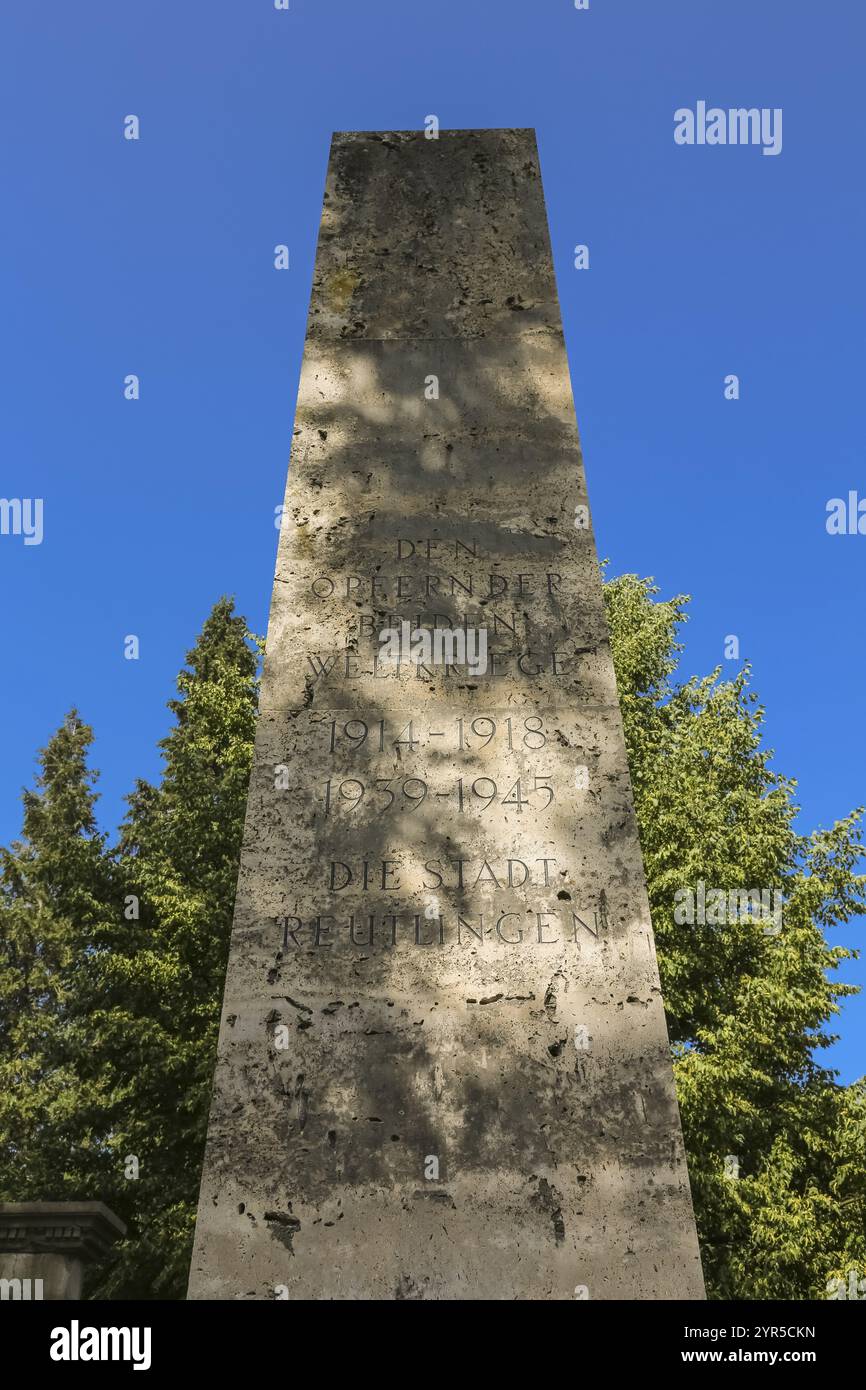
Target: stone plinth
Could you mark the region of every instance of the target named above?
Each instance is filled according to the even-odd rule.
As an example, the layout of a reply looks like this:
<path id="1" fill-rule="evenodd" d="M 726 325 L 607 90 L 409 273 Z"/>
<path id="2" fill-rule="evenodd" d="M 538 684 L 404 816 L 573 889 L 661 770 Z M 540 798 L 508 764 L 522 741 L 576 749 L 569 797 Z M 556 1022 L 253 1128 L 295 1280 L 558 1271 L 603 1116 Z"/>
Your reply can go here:
<path id="1" fill-rule="evenodd" d="M 125 1224 L 103 1203 L 96 1201 L 74 1202 L 48 1202 L 0 1203 L 0 1290 L 4 1299 L 75 1300 L 81 1298 L 85 1263 L 103 1256 L 126 1232 Z"/>
<path id="2" fill-rule="evenodd" d="M 270 618 L 264 676 L 190 1286 L 193 1299 L 639 1299 L 704 1297 L 643 869 L 532 131 L 340 134 L 332 142 Z M 383 633 L 403 623 L 432 633 L 485 632 L 488 662 L 383 657 Z"/>

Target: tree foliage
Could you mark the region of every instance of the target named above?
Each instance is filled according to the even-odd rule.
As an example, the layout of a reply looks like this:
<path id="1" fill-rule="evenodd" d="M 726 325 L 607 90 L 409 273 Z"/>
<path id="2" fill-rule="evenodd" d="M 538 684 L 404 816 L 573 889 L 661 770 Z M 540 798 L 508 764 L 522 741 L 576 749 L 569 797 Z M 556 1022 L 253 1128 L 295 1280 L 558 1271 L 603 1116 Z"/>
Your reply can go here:
<path id="1" fill-rule="evenodd" d="M 90 1280 L 92 1296 L 184 1298 L 256 720 L 258 645 L 228 599 L 217 602 L 179 676 L 159 785 L 137 782 L 117 844 L 111 847 L 95 821 L 95 774 L 87 764 L 92 732 L 74 710 L 43 751 L 35 788 L 25 793 L 22 838 L 0 853 L 0 1198 L 100 1198 L 129 1222 L 128 1238 Z M 796 831 L 795 783 L 774 771 L 762 739 L 764 714 L 749 686 L 749 670 L 675 683 L 686 599 L 659 601 L 652 583 L 628 574 L 605 585 L 607 608 L 707 1285 L 715 1298 L 821 1298 L 831 1277 L 866 1268 L 866 1081 L 845 1087 L 821 1061 L 841 999 L 853 989 L 834 982 L 834 971 L 852 951 L 828 943 L 828 931 L 864 910 L 857 814 L 808 836 Z M 784 896 L 782 931 L 771 937 L 754 919 L 682 926 L 675 919 L 676 891 L 701 882 L 725 889 L 776 889 Z M 739 1165 L 736 1180 L 725 1169 L 730 1155 Z"/>
<path id="2" fill-rule="evenodd" d="M 93 732 L 73 710 L 39 756 L 40 769 L 34 789 L 23 792 L 23 836 L 8 849 L 0 849 L 0 1189 L 5 1199 L 95 1197 L 109 1178 L 104 1118 L 110 1107 L 110 1085 L 93 1062 L 91 1016 L 101 993 L 94 961 L 98 952 L 111 950 L 118 921 L 118 892 L 114 866 L 95 819 L 95 774 L 86 765 Z"/>
<path id="3" fill-rule="evenodd" d="M 858 813 L 805 837 L 796 831 L 795 782 L 774 772 L 761 734 L 765 713 L 750 689 L 748 666 L 729 681 L 713 674 L 674 684 L 680 644 L 676 641 L 687 599 L 658 602 L 652 583 L 627 574 L 606 585 L 606 602 L 680 1104 L 708 1293 L 717 1298 L 796 1299 L 825 1297 L 828 1278 L 866 1267 L 866 1091 L 863 1081 L 846 1088 L 819 1059 L 836 1037 L 828 1030 L 842 999 L 856 990 L 833 980 L 839 963 L 857 953 L 828 943 L 827 931 L 864 911 Z M 718 925 L 676 923 L 675 893 L 700 882 L 726 890 L 773 889 L 782 894 L 782 927 L 776 936 L 748 917 Z"/>
<path id="4" fill-rule="evenodd" d="M 0 988 L 0 1079 L 18 1082 L 0 1110 L 0 1190 L 8 1200 L 101 1197 L 129 1224 L 129 1236 L 109 1262 L 94 1271 L 90 1288 L 96 1297 L 184 1297 L 191 1244 L 256 718 L 258 649 L 243 620 L 225 598 L 216 604 L 178 678 L 174 728 L 160 744 L 164 766 L 158 787 L 138 781 L 117 845 L 110 850 L 96 828 L 85 754 L 92 735 L 83 725 L 62 729 L 44 752 L 36 793 L 25 793 L 24 840 L 4 854 L 2 910 L 5 942 Z"/>

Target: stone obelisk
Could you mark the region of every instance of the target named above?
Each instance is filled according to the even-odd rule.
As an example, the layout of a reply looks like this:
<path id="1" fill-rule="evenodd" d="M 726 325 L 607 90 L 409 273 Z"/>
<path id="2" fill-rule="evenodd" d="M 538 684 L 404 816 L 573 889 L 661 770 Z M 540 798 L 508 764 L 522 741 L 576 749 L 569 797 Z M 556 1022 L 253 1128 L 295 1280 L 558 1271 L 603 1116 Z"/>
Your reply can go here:
<path id="1" fill-rule="evenodd" d="M 702 1299 L 702 1277 L 626 755 L 580 454 L 534 135 L 529 129 L 336 134 L 332 142 L 268 632 L 262 693 L 190 1285 L 193 1299 Z"/>

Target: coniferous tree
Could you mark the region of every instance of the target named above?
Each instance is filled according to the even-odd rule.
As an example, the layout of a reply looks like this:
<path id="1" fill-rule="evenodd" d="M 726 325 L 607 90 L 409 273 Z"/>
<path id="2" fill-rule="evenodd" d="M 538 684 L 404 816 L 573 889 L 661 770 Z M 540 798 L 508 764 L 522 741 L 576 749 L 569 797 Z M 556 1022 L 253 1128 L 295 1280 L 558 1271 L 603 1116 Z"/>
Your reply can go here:
<path id="1" fill-rule="evenodd" d="M 6 1200 L 101 1197 L 110 1180 L 113 1160 L 109 1139 L 110 1086 L 93 1059 L 91 1016 L 100 989 L 96 967 L 99 956 L 112 948 L 117 924 L 117 886 L 104 835 L 96 828 L 94 784 L 97 776 L 86 763 L 93 732 L 73 710 L 39 756 L 40 770 L 34 790 L 25 790 L 22 839 L 0 852 L 0 1191 Z"/>
<path id="2" fill-rule="evenodd" d="M 118 867 L 124 893 L 134 913 L 123 948 L 103 963 L 107 992 L 121 992 L 124 1001 L 102 1025 L 115 1034 L 114 1055 L 124 1038 L 122 1128 L 124 1151 L 137 1164 L 137 1176 L 129 1182 L 125 1212 L 130 1218 L 130 1237 L 95 1288 L 102 1296 L 184 1297 L 198 1191 L 255 728 L 258 686 L 258 648 L 230 600 L 221 598 L 212 611 L 177 680 L 178 697 L 169 703 L 176 725 L 160 745 L 165 766 L 158 787 L 140 781 L 131 796 L 118 850 Z"/>

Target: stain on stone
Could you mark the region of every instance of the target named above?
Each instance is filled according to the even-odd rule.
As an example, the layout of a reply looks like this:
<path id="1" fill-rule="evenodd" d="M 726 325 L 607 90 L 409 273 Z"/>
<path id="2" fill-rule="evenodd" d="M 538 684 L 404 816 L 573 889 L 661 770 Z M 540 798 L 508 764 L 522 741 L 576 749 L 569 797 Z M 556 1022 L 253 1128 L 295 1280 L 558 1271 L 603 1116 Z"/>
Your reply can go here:
<path id="1" fill-rule="evenodd" d="M 395 1301 L 422 1301 L 425 1297 L 425 1290 L 415 1280 L 411 1275 L 402 1274 L 395 1290 Z"/>
<path id="2" fill-rule="evenodd" d="M 602 889 L 599 897 L 598 920 L 600 923 L 602 931 L 606 934 L 609 924 L 606 890 Z"/>
<path id="3" fill-rule="evenodd" d="M 272 1235 L 294 1256 L 293 1241 L 301 1229 L 301 1221 L 292 1215 L 278 1211 L 265 1211 L 264 1220 L 268 1225 Z"/>
<path id="4" fill-rule="evenodd" d="M 279 996 L 282 998 L 293 1007 L 298 1010 L 307 1013 L 312 1013 L 312 1009 L 304 1004 L 300 1003 L 289 996 Z"/>
<path id="5" fill-rule="evenodd" d="M 548 1018 L 552 1021 L 556 1020 L 557 1004 L 557 981 L 563 979 L 562 973 L 557 971 L 551 979 L 545 992 L 544 1001 L 544 1008 Z"/>
<path id="6" fill-rule="evenodd" d="M 531 1200 L 542 1211 L 549 1215 L 552 1223 L 555 1241 L 557 1245 L 563 1244 L 565 1237 L 565 1226 L 561 1208 L 561 1199 L 560 1195 L 550 1182 L 542 1176 L 538 1180 L 538 1190 Z"/>
<path id="7" fill-rule="evenodd" d="M 361 277 L 357 272 L 345 267 L 332 273 L 325 281 L 323 286 L 325 297 L 329 307 L 337 314 L 345 314 L 352 299 L 361 283 Z"/>
<path id="8" fill-rule="evenodd" d="M 304 1088 L 303 1084 L 305 1079 L 304 1074 L 299 1074 L 296 1079 L 294 1095 L 296 1108 L 296 1113 L 299 1130 L 302 1134 L 306 1124 L 308 1111 L 308 1093 Z"/>

